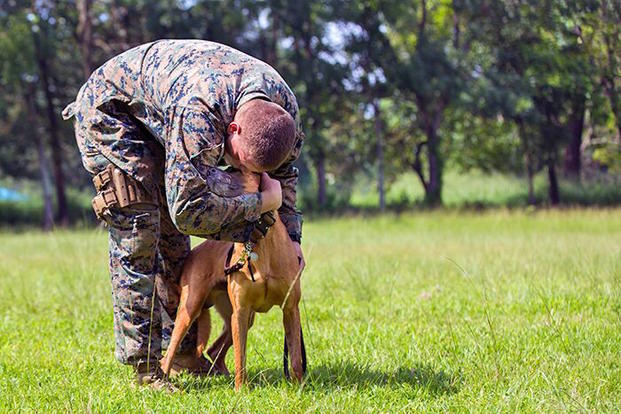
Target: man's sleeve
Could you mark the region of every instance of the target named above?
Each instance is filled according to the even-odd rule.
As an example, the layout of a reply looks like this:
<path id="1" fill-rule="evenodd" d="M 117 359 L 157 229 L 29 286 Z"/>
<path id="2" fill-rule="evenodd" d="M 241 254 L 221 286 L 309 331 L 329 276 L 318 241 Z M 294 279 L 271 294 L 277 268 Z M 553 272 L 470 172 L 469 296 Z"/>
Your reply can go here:
<path id="1" fill-rule="evenodd" d="M 290 238 L 294 241 L 300 242 L 302 234 L 302 213 L 296 207 L 296 187 L 299 173 L 297 168 L 293 165 L 300 155 L 304 139 L 304 135 L 302 131 L 298 129 L 296 136 L 296 140 L 292 152 L 287 160 L 283 165 L 268 175 L 280 181 L 282 190 L 282 205 L 278 211 L 280 217 L 287 229 Z"/>
<path id="2" fill-rule="evenodd" d="M 166 148 L 166 163 L 165 178 L 166 194 L 170 215 L 177 228 L 184 234 L 214 238 L 237 239 L 232 241 L 243 241 L 244 235 L 252 229 L 251 221 L 257 221 L 260 215 L 261 203 L 260 193 L 243 194 L 243 190 L 237 187 L 237 183 L 225 172 L 215 167 L 223 149 L 225 131 L 217 128 L 222 124 L 205 106 L 197 105 L 173 108 L 168 115 L 169 127 Z M 238 228 L 236 232 L 221 231 L 232 226 Z"/>

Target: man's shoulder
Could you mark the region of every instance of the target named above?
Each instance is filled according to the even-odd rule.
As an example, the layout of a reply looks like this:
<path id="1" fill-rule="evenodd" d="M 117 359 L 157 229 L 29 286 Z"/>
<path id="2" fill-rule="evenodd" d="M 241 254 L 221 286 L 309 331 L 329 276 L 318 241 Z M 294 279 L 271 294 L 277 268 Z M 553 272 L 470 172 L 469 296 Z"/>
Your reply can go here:
<path id="1" fill-rule="evenodd" d="M 208 111 L 225 122 L 229 122 L 239 106 L 251 98 L 262 96 L 280 105 L 297 120 L 298 114 L 298 107 L 296 98 L 292 90 L 275 68 L 263 61 L 235 48 L 215 42 L 193 39 L 165 39 L 154 42 L 146 63 L 147 68 L 157 72 L 156 78 L 160 79 L 161 96 L 165 96 L 164 105 L 189 106 Z"/>

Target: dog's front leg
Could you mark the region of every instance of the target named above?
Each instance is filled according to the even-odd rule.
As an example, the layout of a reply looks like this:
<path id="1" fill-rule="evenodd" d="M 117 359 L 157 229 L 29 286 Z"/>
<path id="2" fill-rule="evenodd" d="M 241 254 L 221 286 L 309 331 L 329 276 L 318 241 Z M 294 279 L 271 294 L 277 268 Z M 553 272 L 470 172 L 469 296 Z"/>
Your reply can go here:
<path id="1" fill-rule="evenodd" d="M 235 389 L 238 391 L 247 380 L 246 367 L 246 346 L 249 320 L 251 312 L 250 308 L 246 307 L 238 307 L 233 304 L 233 313 L 231 321 L 232 329 L 233 343 L 235 358 Z"/>
<path id="2" fill-rule="evenodd" d="M 180 343 L 190 326 L 192 321 L 191 317 L 186 307 L 188 295 L 188 288 L 186 284 L 182 289 L 179 306 L 176 317 L 173 330 L 168 348 L 166 354 L 161 361 L 161 368 L 166 375 L 169 375 L 175 355 Z"/>
<path id="3" fill-rule="evenodd" d="M 204 286 L 197 287 L 190 289 L 188 285 L 183 285 L 179 305 L 169 346 L 165 355 L 161 362 L 161 368 L 168 377 L 170 373 L 175 354 L 182 340 L 186 334 L 194 320 L 199 316 L 203 307 L 205 296 Z"/>
<path id="4" fill-rule="evenodd" d="M 285 331 L 285 338 L 291 362 L 291 370 L 296 381 L 301 382 L 303 377 L 304 372 L 302 360 L 301 330 L 299 309 L 297 304 L 293 305 L 287 306 L 283 309 L 283 323 Z"/>

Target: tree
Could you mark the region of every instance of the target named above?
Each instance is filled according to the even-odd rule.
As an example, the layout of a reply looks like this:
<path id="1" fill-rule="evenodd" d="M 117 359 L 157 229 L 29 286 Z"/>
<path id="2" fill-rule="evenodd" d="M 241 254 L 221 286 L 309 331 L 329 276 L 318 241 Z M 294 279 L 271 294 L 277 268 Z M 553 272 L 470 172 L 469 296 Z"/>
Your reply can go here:
<path id="1" fill-rule="evenodd" d="M 361 112 L 358 117 L 363 120 L 371 109 L 373 118 L 372 129 L 375 142 L 368 145 L 375 159 L 380 211 L 384 211 L 386 206 L 385 195 L 386 182 L 385 171 L 385 128 L 380 101 L 392 94 L 392 89 L 386 77 L 386 71 L 390 68 L 389 63 L 394 56 L 388 40 L 383 31 L 383 18 L 381 8 L 382 4 L 377 2 L 364 4 L 350 3 L 342 9 L 340 15 L 346 23 L 341 24 L 345 29 L 349 25 L 349 34 L 346 39 L 347 43 L 344 49 L 348 52 L 349 68 L 348 80 L 354 91 L 359 94 Z"/>
<path id="2" fill-rule="evenodd" d="M 598 60 L 600 64 L 601 78 L 601 84 L 610 102 L 610 107 L 615 118 L 618 132 L 621 138 L 621 29 L 621 6 L 616 0 L 602 0 L 598 18 L 594 22 L 597 40 L 600 46 Z"/>
<path id="3" fill-rule="evenodd" d="M 326 176 L 330 157 L 334 155 L 333 150 L 334 139 L 326 136 L 326 131 L 330 128 L 331 124 L 339 119 L 340 107 L 344 93 L 342 80 L 344 76 L 345 67 L 333 58 L 334 52 L 326 37 L 326 23 L 334 12 L 338 2 L 333 3 L 320 1 L 286 2 L 273 1 L 269 3 L 269 13 L 274 16 L 271 21 L 278 21 L 282 36 L 281 42 L 291 43 L 289 48 L 281 47 L 277 66 L 294 90 L 300 106 L 300 114 L 306 136 L 305 152 L 312 161 L 317 179 L 317 203 L 319 207 L 325 206 L 328 200 Z"/>
<path id="4" fill-rule="evenodd" d="M 32 25 L 27 21 L 27 10 L 17 10 L 10 16 L 4 16 L 2 23 L 3 29 L 0 33 L 0 97 L 0 116 L 4 127 L 0 132 L 0 138 L 5 156 L 0 156 L 0 165 L 1 169 L 16 177 L 36 177 L 35 172 L 38 168 L 44 204 L 43 219 L 43 229 L 50 230 L 54 224 L 50 170 L 44 142 L 41 136 L 43 129 L 39 121 L 41 117 L 37 100 L 37 86 L 38 74 L 34 46 L 31 35 Z"/>
<path id="5" fill-rule="evenodd" d="M 62 225 L 67 225 L 69 221 L 63 167 L 63 154 L 61 144 L 59 128 L 59 115 L 60 111 L 55 102 L 56 98 L 55 93 L 57 87 L 53 84 L 54 80 L 51 71 L 50 60 L 55 48 L 54 37 L 49 19 L 52 11 L 34 2 L 33 7 L 33 24 L 31 29 L 36 61 L 42 90 L 45 100 L 45 111 L 48 124 L 49 142 L 52 152 L 52 160 L 56 198 L 56 223 Z"/>
<path id="6" fill-rule="evenodd" d="M 416 107 L 416 126 L 422 133 L 425 139 L 414 144 L 414 160 L 411 166 L 417 174 L 425 190 L 425 202 L 429 205 L 439 205 L 442 200 L 442 175 L 444 160 L 441 150 L 443 138 L 440 134 L 446 112 L 450 107 L 456 103 L 466 80 L 462 56 L 467 53 L 467 48 L 462 41 L 458 9 L 449 1 L 432 1 L 422 0 L 417 7 L 395 2 L 383 9 L 384 22 L 383 28 L 389 41 L 385 44 L 390 48 L 390 57 L 394 70 L 388 77 L 389 81 L 394 82 L 402 95 L 412 100 Z M 426 172 L 423 168 L 421 157 L 424 151 L 426 158 Z"/>
<path id="7" fill-rule="evenodd" d="M 92 0 L 77 0 L 76 5 L 78 13 L 78 24 L 76 28 L 76 32 L 82 56 L 82 68 L 85 80 L 89 77 L 93 69 L 93 59 L 92 55 L 93 45 L 93 36 L 91 10 L 92 4 Z"/>
<path id="8" fill-rule="evenodd" d="M 471 23 L 476 26 L 471 29 L 478 47 L 488 50 L 489 57 L 482 69 L 482 76 L 488 84 L 484 94 L 488 113 L 493 113 L 493 108 L 497 108 L 497 113 L 516 124 L 522 142 L 529 185 L 529 202 L 534 202 L 532 179 L 536 170 L 541 167 L 546 168 L 548 174 L 550 203 L 556 206 L 560 201 L 557 173 L 557 167 L 560 147 L 568 143 L 567 171 L 572 176 L 579 172 L 580 148 L 587 98 L 592 90 L 593 73 L 579 28 L 575 23 L 594 10 L 590 2 L 565 4 L 560 2 L 547 1 L 543 3 L 523 0 L 518 2 L 490 1 L 475 2 L 469 12 L 473 16 Z"/>

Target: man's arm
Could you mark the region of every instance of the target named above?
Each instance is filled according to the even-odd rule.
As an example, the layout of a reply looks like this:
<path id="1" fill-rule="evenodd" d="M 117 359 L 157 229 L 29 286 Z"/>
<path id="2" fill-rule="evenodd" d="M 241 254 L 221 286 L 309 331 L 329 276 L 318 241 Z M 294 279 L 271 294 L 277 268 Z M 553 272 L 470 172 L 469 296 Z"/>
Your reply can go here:
<path id="1" fill-rule="evenodd" d="M 299 173 L 297 168 L 293 165 L 300 155 L 304 139 L 304 133 L 298 130 L 294 147 L 288 159 L 276 170 L 270 173 L 270 176 L 280 181 L 282 190 L 282 205 L 278 211 L 281 219 L 286 227 L 291 239 L 299 243 L 302 235 L 302 213 L 296 207 L 297 196 L 296 189 Z"/>
<path id="2" fill-rule="evenodd" d="M 260 193 L 242 194 L 240 189 L 235 189 L 235 184 L 227 174 L 216 167 L 224 140 L 224 132 L 216 127 L 220 123 L 203 105 L 174 108 L 169 120 L 170 129 L 166 149 L 166 167 L 165 176 L 166 194 L 171 218 L 179 230 L 185 234 L 207 237 L 230 238 L 240 238 L 232 241 L 244 241 L 245 234 L 252 229 L 251 221 L 256 221 L 260 216 L 262 204 Z M 223 228 L 230 228 L 235 224 L 237 231 L 220 233 Z M 229 196 L 237 191 L 238 196 Z"/>

